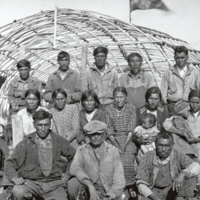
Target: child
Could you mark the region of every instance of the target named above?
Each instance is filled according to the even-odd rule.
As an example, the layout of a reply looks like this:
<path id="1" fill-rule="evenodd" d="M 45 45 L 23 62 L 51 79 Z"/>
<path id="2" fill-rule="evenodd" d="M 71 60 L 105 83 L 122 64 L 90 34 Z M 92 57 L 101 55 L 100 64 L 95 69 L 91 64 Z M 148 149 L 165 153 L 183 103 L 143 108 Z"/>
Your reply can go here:
<path id="1" fill-rule="evenodd" d="M 166 119 L 163 125 L 164 129 L 172 133 L 174 133 L 173 135 L 175 144 L 175 148 L 182 152 L 182 153 L 186 154 L 192 158 L 197 158 L 198 156 L 198 151 L 195 145 L 193 144 L 189 144 L 190 142 L 194 137 L 192 131 L 189 126 L 189 124 L 187 120 L 190 114 L 190 107 L 188 103 L 186 102 L 180 101 L 175 104 L 174 111 L 175 111 L 177 115 L 175 115 L 170 118 Z"/>
<path id="2" fill-rule="evenodd" d="M 151 114 L 152 113 L 148 113 L 144 116 L 142 126 L 137 126 L 135 129 L 135 134 L 138 139 L 143 139 L 145 144 L 141 144 L 140 149 L 141 153 L 139 152 L 138 154 L 139 160 L 143 154 L 147 152 L 155 149 L 155 137 L 159 132 L 159 131 L 156 126 L 156 119 L 155 115 Z"/>

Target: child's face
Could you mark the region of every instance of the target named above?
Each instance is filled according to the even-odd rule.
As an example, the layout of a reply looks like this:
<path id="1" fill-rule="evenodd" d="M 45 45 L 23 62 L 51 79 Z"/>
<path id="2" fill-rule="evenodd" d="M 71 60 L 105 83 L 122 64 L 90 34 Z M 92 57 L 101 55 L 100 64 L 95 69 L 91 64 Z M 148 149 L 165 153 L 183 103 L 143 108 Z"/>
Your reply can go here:
<path id="1" fill-rule="evenodd" d="M 148 129 L 154 126 L 152 125 L 154 124 L 150 123 L 150 120 L 148 119 L 144 119 L 143 122 L 142 127 L 146 129 Z"/>
<path id="2" fill-rule="evenodd" d="M 194 113 L 198 112 L 200 109 L 200 98 L 198 97 L 192 97 L 189 99 L 190 109 L 191 107 L 191 112 Z"/>

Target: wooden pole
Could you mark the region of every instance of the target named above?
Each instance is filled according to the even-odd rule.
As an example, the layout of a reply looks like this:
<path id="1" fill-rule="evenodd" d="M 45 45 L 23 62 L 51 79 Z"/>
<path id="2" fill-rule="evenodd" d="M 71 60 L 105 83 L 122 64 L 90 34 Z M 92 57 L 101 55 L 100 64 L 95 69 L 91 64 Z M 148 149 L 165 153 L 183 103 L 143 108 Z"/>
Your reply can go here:
<path id="1" fill-rule="evenodd" d="M 25 56 L 25 52 L 26 48 L 25 45 L 20 45 L 20 61 L 22 58 L 23 60 Z"/>
<path id="2" fill-rule="evenodd" d="M 87 42 L 83 42 L 82 45 L 82 50 L 81 63 L 81 67 L 80 71 L 81 75 L 81 82 L 82 90 L 83 92 L 86 88 L 87 87 L 86 74 L 87 58 L 87 54 L 88 44 Z"/>
<path id="3" fill-rule="evenodd" d="M 56 36 L 57 30 L 57 5 L 55 5 L 54 18 L 54 40 L 53 44 L 54 46 L 54 50 L 56 47 L 56 38 L 57 34 Z"/>

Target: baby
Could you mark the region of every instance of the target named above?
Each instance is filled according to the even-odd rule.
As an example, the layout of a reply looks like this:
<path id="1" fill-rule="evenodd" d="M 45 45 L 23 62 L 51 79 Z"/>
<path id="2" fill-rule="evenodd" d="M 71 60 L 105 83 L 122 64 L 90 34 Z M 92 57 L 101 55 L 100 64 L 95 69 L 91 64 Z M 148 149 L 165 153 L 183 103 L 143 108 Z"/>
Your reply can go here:
<path id="1" fill-rule="evenodd" d="M 154 114 L 149 113 L 144 116 L 142 126 L 138 126 L 136 127 L 134 132 L 137 138 L 139 139 L 143 139 L 143 140 L 145 144 L 143 144 L 140 146 L 140 150 L 142 154 L 146 153 L 147 152 L 155 149 L 155 137 L 159 132 L 159 131 L 156 126 L 156 118 Z"/>

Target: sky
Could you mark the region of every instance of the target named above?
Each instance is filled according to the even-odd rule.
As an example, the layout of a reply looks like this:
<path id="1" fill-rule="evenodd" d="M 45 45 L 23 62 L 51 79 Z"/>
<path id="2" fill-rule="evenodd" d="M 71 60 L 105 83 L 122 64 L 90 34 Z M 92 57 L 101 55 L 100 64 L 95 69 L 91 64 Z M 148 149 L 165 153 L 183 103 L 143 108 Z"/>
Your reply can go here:
<path id="1" fill-rule="evenodd" d="M 136 10 L 131 13 L 132 23 L 136 25 L 142 26 L 160 31 L 169 34 L 174 37 L 187 41 L 191 46 L 199 50 L 200 50 L 200 0 L 163 0 L 165 4 L 170 8 L 170 12 L 166 12 L 161 10 L 151 9 L 153 10 Z M 49 10 L 55 10 L 55 4 L 59 8 L 67 8 L 71 9 L 80 10 L 94 11 L 103 14 L 108 15 L 129 23 L 129 0 L 0 0 L 0 27 L 19 19 L 38 13 L 42 10 L 44 11 Z"/>

